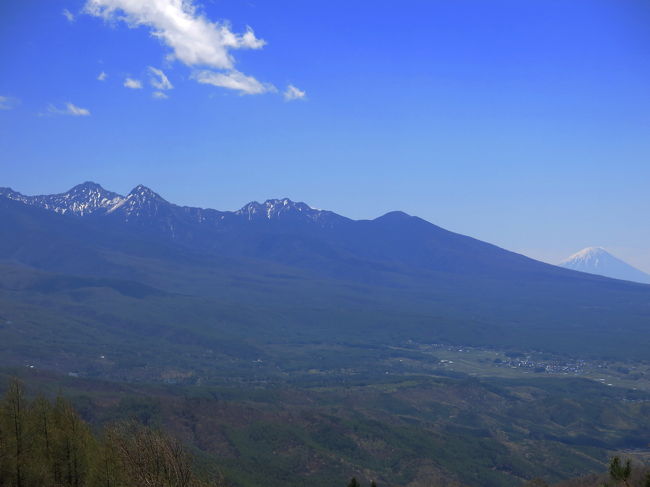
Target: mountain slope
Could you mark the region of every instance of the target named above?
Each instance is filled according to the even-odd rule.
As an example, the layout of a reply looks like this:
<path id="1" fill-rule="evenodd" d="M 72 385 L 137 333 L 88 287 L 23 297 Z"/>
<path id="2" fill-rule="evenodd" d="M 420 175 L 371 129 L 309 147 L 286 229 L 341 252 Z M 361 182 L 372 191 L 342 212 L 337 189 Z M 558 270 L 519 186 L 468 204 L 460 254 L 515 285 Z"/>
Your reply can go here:
<path id="1" fill-rule="evenodd" d="M 331 277 L 339 271 L 348 278 L 357 270 L 364 274 L 369 266 L 376 268 L 408 268 L 410 272 L 438 271 L 505 278 L 533 277 L 542 279 L 573 278 L 570 274 L 545 264 L 468 237 L 450 232 L 423 220 L 397 211 L 372 220 L 354 221 L 332 212 L 314 209 L 304 203 L 294 202 L 286 198 L 268 200 L 263 203 L 251 202 L 235 212 L 179 206 L 171 203 L 147 187 L 139 185 L 125 197 L 106 190 L 96 183 L 86 182 L 65 193 L 48 196 L 25 196 L 9 189 L 0 189 L 0 194 L 10 199 L 65 215 L 72 215 L 84 219 L 92 218 L 114 226 L 119 233 L 127 227 L 138 232 L 139 238 L 172 242 L 196 251 L 250 258 L 258 258 L 325 271 Z"/>
<path id="2" fill-rule="evenodd" d="M 268 373 L 273 374 L 289 360 L 264 350 L 272 343 L 372 344 L 383 345 L 414 341 L 428 343 L 450 343 L 598 356 L 645 356 L 650 342 L 650 287 L 557 268 L 444 229 L 397 211 L 374 220 L 356 221 L 285 199 L 252 204 L 235 213 L 175 206 L 145 187 L 138 187 L 108 210 L 81 214 L 0 196 L 0 220 L 4 232 L 0 244 L 0 261 L 18 268 L 14 274 L 42 271 L 49 273 L 31 286 L 4 286 L 0 291 L 5 320 L 31 322 L 30 331 L 45 330 L 54 322 L 65 328 L 67 323 L 88 324 L 94 335 L 61 333 L 59 363 L 80 360 L 90 341 L 93 350 L 102 346 L 102 333 L 112 348 L 128 356 L 135 343 L 115 336 L 114 327 L 123 327 L 142 337 L 163 329 L 164 344 L 143 342 L 137 346 L 152 365 L 146 370 L 155 377 L 163 363 L 179 362 L 175 337 L 182 336 L 196 348 L 190 355 L 199 358 L 213 349 L 232 357 L 244 350 L 258 357 L 268 354 Z M 0 328 L 0 342 L 33 344 L 33 335 L 12 327 Z M 317 356 L 299 356 L 298 363 L 317 366 Z M 211 374 L 202 359 L 191 358 L 186 362 Z M 231 358 L 229 367 L 252 367 Z M 42 356 L 43 350 L 34 348 L 34 357 Z M 617 341 L 611 341 L 612 329 L 617 331 Z M 53 319 L 43 319 L 46 308 Z"/>
<path id="3" fill-rule="evenodd" d="M 600 275 L 612 278 L 643 283 L 650 284 L 650 275 L 646 274 L 614 256 L 601 247 L 588 247 L 572 255 L 558 265 L 562 267 L 569 269 L 592 274 Z"/>
<path id="4" fill-rule="evenodd" d="M 172 242 L 195 251 L 249 258 L 259 258 L 322 271 L 335 278 L 338 272 L 347 279 L 357 272 L 366 275 L 369 266 L 378 269 L 408 268 L 409 272 L 438 271 L 475 275 L 499 276 L 503 278 L 527 275 L 542 278 L 571 277 L 556 268 L 477 240 L 445 230 L 421 219 L 396 211 L 372 220 L 354 221 L 329 211 L 318 210 L 286 198 L 268 200 L 263 203 L 252 202 L 236 211 L 224 211 L 180 206 L 170 203 L 149 188 L 139 185 L 125 197 L 104 189 L 96 183 L 84 183 L 60 195 L 28 197 L 7 189 L 1 191 L 8 198 L 62 214 L 101 220 L 121 231 L 128 227 L 138 232 L 140 238 Z"/>

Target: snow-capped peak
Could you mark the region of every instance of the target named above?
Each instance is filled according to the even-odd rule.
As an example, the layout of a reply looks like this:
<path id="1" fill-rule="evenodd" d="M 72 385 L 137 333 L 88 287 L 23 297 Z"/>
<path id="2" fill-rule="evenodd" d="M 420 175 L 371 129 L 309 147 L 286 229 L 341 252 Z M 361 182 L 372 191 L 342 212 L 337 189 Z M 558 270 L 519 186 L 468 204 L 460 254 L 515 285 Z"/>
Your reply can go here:
<path id="1" fill-rule="evenodd" d="M 562 267 L 578 271 L 619 279 L 646 283 L 650 283 L 650 275 L 647 274 L 635 268 L 616 257 L 602 247 L 587 247 L 572 255 L 559 264 Z"/>
<path id="2" fill-rule="evenodd" d="M 133 215 L 138 216 L 144 216 L 148 215 L 153 216 L 159 214 L 159 207 L 163 205 L 167 206 L 171 205 L 166 200 L 149 188 L 143 185 L 138 185 L 124 198 L 108 209 L 107 214 L 113 214 L 117 212 L 125 214 L 127 218 Z"/>
<path id="3" fill-rule="evenodd" d="M 163 198 L 159 195 L 149 188 L 141 184 L 139 184 L 129 193 L 128 197 L 133 197 L 150 198 L 159 199 L 163 200 Z"/>
<path id="4" fill-rule="evenodd" d="M 90 192 L 102 192 L 106 191 L 100 184 L 90 181 L 85 182 L 77 185 L 70 189 L 67 193 Z"/>
<path id="5" fill-rule="evenodd" d="M 85 182 L 74 187 L 66 193 L 41 196 L 26 196 L 7 188 L 0 188 L 0 195 L 9 198 L 58 213 L 79 216 L 108 216 L 128 222 L 137 222 L 142 225 L 154 225 L 164 220 L 162 227 L 175 233 L 176 223 L 187 224 L 197 223 L 211 225 L 230 224 L 237 220 L 251 223 L 275 221 L 313 223 L 321 227 L 330 227 L 349 220 L 330 211 L 316 209 L 302 202 L 295 202 L 288 198 L 269 199 L 262 203 L 254 201 L 233 212 L 224 212 L 208 209 L 177 206 L 167 201 L 151 189 L 141 184 L 135 187 L 125 196 L 105 190 L 99 184 L 92 182 Z"/>
<path id="6" fill-rule="evenodd" d="M 253 220 L 264 219 L 269 220 L 295 218 L 293 219 L 314 221 L 319 220 L 322 216 L 331 213 L 324 211 L 315 209 L 302 202 L 295 202 L 288 198 L 280 199 L 269 199 L 262 203 L 255 201 L 247 204 L 239 210 L 235 212 L 236 215 L 242 216 L 248 220 Z"/>
<path id="7" fill-rule="evenodd" d="M 0 187 L 0 196 L 3 196 L 12 199 L 16 199 L 16 196 L 21 195 L 19 196 L 24 196 L 19 193 L 8 187 Z"/>
<path id="8" fill-rule="evenodd" d="M 99 213 L 104 213 L 111 207 L 118 203 L 123 197 L 118 194 L 106 190 L 98 184 L 93 182 L 86 182 L 73 187 L 65 193 L 50 195 L 26 196 L 7 188 L 7 192 L 3 194 L 7 197 L 29 205 L 35 206 L 62 214 L 71 214 L 79 216 L 84 216 Z"/>
<path id="9" fill-rule="evenodd" d="M 566 264 L 572 262 L 576 262 L 580 261 L 585 262 L 591 262 L 597 266 L 600 259 L 607 256 L 614 257 L 602 247 L 596 246 L 591 246 L 583 249 L 573 254 L 566 259 L 561 262 L 560 265 Z"/>
<path id="10" fill-rule="evenodd" d="M 276 221 L 314 223 L 322 227 L 330 227 L 342 222 L 349 220 L 330 211 L 320 210 L 312 207 L 302 202 L 295 202 L 288 198 L 282 198 L 280 199 L 269 199 L 262 203 L 254 201 L 246 205 L 239 210 L 235 211 L 234 215 L 251 222 L 256 221 Z"/>

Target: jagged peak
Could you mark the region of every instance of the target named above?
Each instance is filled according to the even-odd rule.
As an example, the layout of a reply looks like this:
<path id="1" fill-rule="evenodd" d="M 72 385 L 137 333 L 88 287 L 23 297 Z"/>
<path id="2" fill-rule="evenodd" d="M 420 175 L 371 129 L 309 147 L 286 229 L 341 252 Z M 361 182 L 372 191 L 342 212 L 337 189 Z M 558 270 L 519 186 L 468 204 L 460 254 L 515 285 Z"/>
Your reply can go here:
<path id="1" fill-rule="evenodd" d="M 290 208 L 294 208 L 300 210 L 305 210 L 320 211 L 313 208 L 307 204 L 303 202 L 296 202 L 288 198 L 282 198 L 280 199 L 269 199 L 264 202 L 265 206 L 270 207 Z"/>
<path id="2" fill-rule="evenodd" d="M 106 190 L 98 184 L 90 181 L 88 181 L 77 185 L 66 192 L 46 195 L 26 196 L 14 191 L 9 188 L 4 189 L 0 189 L 0 193 L 6 197 L 19 201 L 29 205 L 35 206 L 61 214 L 71 214 L 79 216 L 89 215 L 104 212 L 108 208 L 123 198 L 118 194 Z"/>
<path id="3" fill-rule="evenodd" d="M 114 214 L 125 214 L 130 217 L 134 216 L 153 215 L 158 214 L 163 207 L 171 207 L 175 206 L 168 202 L 154 191 L 144 185 L 139 184 L 129 192 L 127 196 L 119 201 L 107 211 L 107 215 Z"/>
<path id="4" fill-rule="evenodd" d="M 86 181 L 86 182 L 76 185 L 67 192 L 58 196 L 67 197 L 76 198 L 90 197 L 111 200 L 115 200 L 123 198 L 120 194 L 107 190 L 97 183 L 90 181 Z M 55 197 L 58 195 L 51 195 Z"/>
<path id="5" fill-rule="evenodd" d="M 264 204 L 282 204 L 286 206 L 290 206 L 298 204 L 305 204 L 300 202 L 295 202 L 290 199 L 285 197 L 286 198 L 275 198 L 267 199 Z"/>
<path id="6" fill-rule="evenodd" d="M 157 193 L 148 187 L 140 184 L 133 188 L 127 196 L 127 199 L 131 199 L 136 197 L 143 199 L 153 199 L 166 202 L 167 201 Z"/>
<path id="7" fill-rule="evenodd" d="M 262 215 L 269 219 L 276 216 L 287 213 L 319 214 L 323 211 L 315 209 L 303 202 L 295 202 L 287 197 L 278 199 L 267 199 L 263 204 L 253 200 L 234 213 L 241 215 L 246 213 L 250 218 Z"/>
<path id="8" fill-rule="evenodd" d="M 142 184 L 138 184 L 125 196 L 107 190 L 99 184 L 92 181 L 87 181 L 75 186 L 65 193 L 37 196 L 24 196 L 8 188 L 0 188 L 0 195 L 62 214 L 73 214 L 77 216 L 123 214 L 129 217 L 138 216 L 168 214 L 179 206 L 170 203 L 150 188 Z M 347 219 L 330 211 L 316 209 L 303 202 L 296 202 L 287 197 L 266 199 L 263 203 L 254 200 L 235 212 L 222 212 L 210 209 L 183 207 L 183 211 L 202 221 L 210 221 L 216 212 L 223 219 L 229 214 L 252 221 L 275 220 L 313 222 L 322 225 L 331 225 Z"/>

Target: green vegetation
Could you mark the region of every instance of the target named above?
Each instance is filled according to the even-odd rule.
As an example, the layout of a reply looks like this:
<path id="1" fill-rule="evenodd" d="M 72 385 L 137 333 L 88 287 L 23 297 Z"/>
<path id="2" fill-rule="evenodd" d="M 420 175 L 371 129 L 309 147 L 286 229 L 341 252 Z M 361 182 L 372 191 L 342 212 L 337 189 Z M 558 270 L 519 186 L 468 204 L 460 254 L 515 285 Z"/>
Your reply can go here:
<path id="1" fill-rule="evenodd" d="M 381 486 L 457 485 L 483 487 L 512 487 L 537 477 L 551 483 L 589 473 L 603 471 L 612 451 L 637 449 L 641 453 L 650 437 L 650 395 L 641 391 L 628 391 L 586 380 L 537 377 L 522 379 L 481 379 L 466 377 L 430 377 L 356 376 L 324 387 L 319 383 L 304 382 L 207 386 L 128 384 L 59 376 L 24 368 L 10 373 L 19 374 L 32 388 L 53 396 L 61 391 L 96 431 L 132 420 L 182 439 L 192 450 L 198 470 L 214 475 L 221 471 L 235 487 L 285 487 L 342 485 L 353 476 L 364 486 L 374 480 Z"/>
<path id="2" fill-rule="evenodd" d="M 198 487 L 207 486 L 193 472 L 190 458 L 181 444 L 160 431 L 147 428 L 135 423 L 126 423 L 106 428 L 101 435 L 93 435 L 88 424 L 81 419 L 69 402 L 59 397 L 53 403 L 42 397 L 30 401 L 25 396 L 21 383 L 14 380 L 10 384 L 0 406 L 0 487 L 41 487 L 46 486 L 69 487 Z"/>
<path id="3" fill-rule="evenodd" d="M 608 472 L 601 474 L 593 474 L 583 477 L 559 483 L 556 487 L 650 487 L 650 469 L 646 463 L 632 460 L 629 458 L 622 460 L 620 456 L 615 456 L 610 460 Z"/>
<path id="4" fill-rule="evenodd" d="M 630 486 L 630 481 L 632 470 L 631 463 L 632 462 L 628 459 L 623 466 L 619 457 L 615 456 L 612 460 L 610 464 L 609 470 L 609 474 L 612 480 L 616 482 L 621 483 L 628 487 Z"/>

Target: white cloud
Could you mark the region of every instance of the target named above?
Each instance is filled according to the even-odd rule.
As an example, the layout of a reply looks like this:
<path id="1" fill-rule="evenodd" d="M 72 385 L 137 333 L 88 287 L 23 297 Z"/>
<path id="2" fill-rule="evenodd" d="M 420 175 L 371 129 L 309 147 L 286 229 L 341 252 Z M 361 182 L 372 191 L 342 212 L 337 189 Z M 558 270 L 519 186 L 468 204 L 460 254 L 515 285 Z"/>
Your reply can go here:
<path id="1" fill-rule="evenodd" d="M 172 57 L 189 66 L 203 65 L 219 69 L 232 69 L 235 65 L 229 49 L 260 49 L 265 45 L 265 41 L 257 38 L 250 27 L 244 34 L 237 34 L 232 32 L 228 23 L 213 22 L 198 12 L 192 0 L 88 0 L 84 8 L 87 13 L 109 20 L 121 20 L 133 27 L 144 26 L 151 28 L 151 34 L 173 50 Z"/>
<path id="2" fill-rule="evenodd" d="M 293 85 L 289 84 L 284 92 L 283 96 L 286 101 L 289 101 L 305 99 L 306 95 L 306 92 L 299 89 Z"/>
<path id="3" fill-rule="evenodd" d="M 108 76 L 106 72 L 102 71 L 97 77 L 97 80 L 102 81 L 104 81 L 107 77 Z"/>
<path id="4" fill-rule="evenodd" d="M 168 90 L 173 89 L 173 86 L 163 71 L 159 69 L 150 66 L 149 68 L 150 76 L 151 74 L 150 81 L 151 85 L 158 90 Z"/>
<path id="5" fill-rule="evenodd" d="M 124 82 L 122 86 L 132 89 L 142 89 L 142 82 L 138 80 L 130 78 L 127 77 Z"/>
<path id="6" fill-rule="evenodd" d="M 168 95 L 161 91 L 156 91 L 152 93 L 152 97 L 158 99 L 165 99 L 169 98 Z"/>
<path id="7" fill-rule="evenodd" d="M 239 71 L 233 70 L 226 73 L 220 73 L 208 70 L 204 70 L 193 73 L 192 78 L 203 84 L 207 84 L 239 91 L 242 94 L 260 94 L 268 92 L 274 92 L 278 90 L 271 84 L 262 83 L 250 76 L 245 75 Z"/>
<path id="8" fill-rule="evenodd" d="M 19 105 L 19 100 L 15 98 L 8 96 L 0 96 L 0 110 L 10 110 L 14 108 L 18 103 Z"/>
<path id="9" fill-rule="evenodd" d="M 63 108 L 56 107 L 55 105 L 51 104 L 48 107 L 47 114 L 52 115 L 59 115 L 82 116 L 90 116 L 91 113 L 88 109 L 79 107 L 70 102 L 66 102 Z"/>
<path id="10" fill-rule="evenodd" d="M 267 42 L 258 38 L 250 27 L 242 34 L 234 33 L 228 22 L 213 22 L 197 9 L 193 0 L 87 0 L 84 9 L 86 13 L 111 21 L 123 21 L 131 27 L 145 26 L 149 29 L 152 36 L 158 39 L 171 50 L 168 58 L 177 60 L 188 66 L 216 69 L 222 72 L 202 70 L 196 78 L 199 82 L 204 82 L 246 93 L 260 93 L 271 91 L 268 85 L 241 73 L 235 69 L 235 60 L 230 51 L 240 49 L 261 49 Z"/>
<path id="11" fill-rule="evenodd" d="M 65 9 L 62 11 L 62 15 L 70 22 L 74 22 L 75 20 L 75 15 L 67 9 Z"/>

